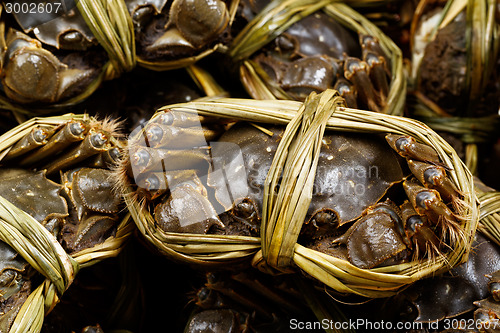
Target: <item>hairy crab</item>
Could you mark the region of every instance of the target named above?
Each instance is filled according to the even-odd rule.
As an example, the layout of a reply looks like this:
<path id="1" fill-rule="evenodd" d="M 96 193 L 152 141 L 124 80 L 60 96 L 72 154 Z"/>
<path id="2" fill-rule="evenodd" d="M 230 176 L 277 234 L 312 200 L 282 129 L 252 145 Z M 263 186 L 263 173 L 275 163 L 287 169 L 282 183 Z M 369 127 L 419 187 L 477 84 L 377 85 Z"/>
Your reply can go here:
<path id="1" fill-rule="evenodd" d="M 477 117 L 490 116 L 497 113 L 500 90 L 498 86 L 498 65 L 498 42 L 494 36 L 492 41 L 488 34 L 497 34 L 498 24 L 493 13 L 484 14 L 492 29 L 481 32 L 480 23 L 485 18 L 470 20 L 466 16 L 476 15 L 474 5 L 470 4 L 462 7 L 460 11 L 455 13 L 447 12 L 439 2 L 433 4 L 421 2 L 418 14 L 414 16 L 412 31 L 413 46 L 412 53 L 412 72 L 411 76 L 414 81 L 414 91 L 420 102 L 441 116 Z M 477 64 L 479 55 L 471 51 L 479 47 L 484 48 L 481 63 Z M 478 30 L 473 34 L 468 32 L 469 29 Z M 495 11 L 493 6 L 486 11 Z M 472 62 L 478 65 L 472 66 Z"/>
<path id="2" fill-rule="evenodd" d="M 94 118 L 70 115 L 69 117 L 53 117 L 59 119 L 43 121 L 30 125 L 22 125 L 5 134 L 1 139 L 4 144 L 10 142 L 9 146 L 3 146 L 0 161 L 0 196 L 45 227 L 55 241 L 63 246 L 58 250 L 77 259 L 81 251 L 89 251 L 116 234 L 120 224 L 121 198 L 113 189 L 110 170 L 119 158 L 122 149 L 117 130 L 117 123 L 112 121 L 99 121 Z M 13 288 L 15 283 L 22 283 L 24 274 L 19 273 L 13 274 L 12 266 L 5 261 L 5 266 L 12 269 L 4 271 L 4 279 Z M 6 299 L 5 304 L 13 303 L 18 296 L 14 295 Z M 92 258 L 88 258 L 80 262 L 99 260 L 100 254 Z M 51 304 L 52 300 L 47 300 L 47 308 L 51 309 L 55 304 Z M 30 254 L 16 254 L 11 260 L 17 256 Z M 39 281 L 38 277 L 30 282 Z M 40 271 L 43 275 L 48 273 Z"/>
<path id="3" fill-rule="evenodd" d="M 350 30 L 326 12 L 320 10 L 304 17 L 287 28 L 273 34 L 277 37 L 249 57 L 253 70 L 258 73 L 278 98 L 298 100 L 302 101 L 313 91 L 320 92 L 330 88 L 337 89 L 346 100 L 347 106 L 355 108 L 377 111 L 382 111 L 386 106 L 391 80 L 391 59 L 382 49 L 377 37 Z M 241 5 L 241 17 L 247 21 L 256 20 L 255 15 L 268 10 L 266 1 L 243 1 Z M 242 69 L 242 81 L 252 97 L 263 99 L 258 90 L 250 82 L 245 69 Z"/>
<path id="4" fill-rule="evenodd" d="M 119 159 L 121 147 L 116 138 L 116 124 L 112 122 L 101 122 L 87 117 L 83 119 L 73 119 L 56 127 L 36 126 L 9 149 L 1 159 L 0 179 L 2 179 L 0 192 L 3 197 L 29 214 L 60 238 L 69 253 L 73 253 L 101 242 L 109 236 L 117 225 L 120 199 L 113 190 L 110 180 L 110 167 Z"/>
<path id="5" fill-rule="evenodd" d="M 314 186 L 313 196 L 302 231 L 302 242 L 320 251 L 347 258 L 355 265 L 362 268 L 371 268 L 379 265 L 405 261 L 413 253 L 414 257 L 437 256 L 462 238 L 460 207 L 462 195 L 449 178 L 435 150 L 409 136 L 390 134 L 384 138 L 378 135 L 331 132 L 324 135 Z M 129 157 L 124 160 L 118 182 L 130 184 L 130 176 L 136 180 L 131 195 L 153 213 L 155 225 L 168 233 L 233 234 L 254 236 L 259 234 L 262 209 L 264 183 L 283 132 L 283 128 L 254 126 L 247 123 L 234 124 L 218 138 L 219 132 L 211 129 L 209 116 L 203 119 L 206 123 L 202 127 L 198 115 L 168 110 L 152 120 L 129 140 Z M 334 241 L 338 244 L 345 244 L 347 248 L 332 245 Z"/>
<path id="6" fill-rule="evenodd" d="M 54 6 L 53 11 L 41 12 L 36 14 L 25 14 L 11 10 L 12 14 L 3 13 L 3 15 L 13 15 L 19 25 L 3 23 L 7 29 L 2 30 L 6 35 L 2 37 L 1 64 L 1 78 L 4 91 L 8 98 L 20 104 L 47 105 L 64 102 L 85 95 L 91 90 L 102 73 L 104 65 L 107 59 L 102 49 L 96 46 L 97 42 L 72 1 L 67 1 L 64 5 L 50 2 L 38 4 L 45 6 Z"/>

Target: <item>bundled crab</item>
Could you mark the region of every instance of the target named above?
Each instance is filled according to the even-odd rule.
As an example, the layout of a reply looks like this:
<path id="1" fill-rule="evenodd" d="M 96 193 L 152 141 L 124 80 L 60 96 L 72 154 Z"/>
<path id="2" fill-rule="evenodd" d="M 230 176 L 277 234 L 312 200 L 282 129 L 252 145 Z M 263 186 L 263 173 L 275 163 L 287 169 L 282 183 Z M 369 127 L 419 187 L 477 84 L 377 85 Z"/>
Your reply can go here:
<path id="1" fill-rule="evenodd" d="M 107 15 L 101 15 L 102 20 L 94 24 L 102 24 L 107 31 L 115 31 L 114 39 L 122 39 L 120 43 L 105 41 L 96 34 L 94 29 L 86 23 L 87 17 L 83 16 L 77 7 L 83 5 L 81 1 L 66 1 L 62 2 L 31 3 L 38 6 L 37 14 L 8 8 L 18 4 L 8 3 L 4 4 L 1 20 L 2 49 L 1 54 L 2 84 L 5 95 L 2 99 L 2 106 L 13 111 L 54 112 L 60 107 L 80 102 L 94 92 L 103 80 L 114 78 L 123 71 L 130 70 L 135 64 L 135 54 L 126 51 L 134 34 L 126 34 L 127 29 L 117 29 L 117 27 L 132 27 L 130 19 L 127 15 L 117 15 L 118 10 L 115 4 L 109 7 L 110 12 L 104 11 Z M 109 27 L 109 15 L 115 15 L 114 26 Z M 114 50 L 109 44 L 124 46 Z"/>
<path id="2" fill-rule="evenodd" d="M 212 1 L 200 1 L 178 0 L 171 3 L 164 1 L 128 1 L 118 0 L 107 2 L 91 0 L 40 3 L 44 10 L 36 13 L 26 13 L 10 8 L 18 4 L 7 3 L 1 18 L 1 52 L 2 84 L 5 95 L 2 99 L 2 106 L 10 110 L 37 113 L 58 111 L 62 107 L 80 102 L 93 93 L 104 80 L 114 79 L 124 72 L 132 70 L 138 64 L 156 70 L 166 70 L 188 66 L 211 53 L 225 41 L 230 21 L 236 8 L 235 2 L 218 0 Z"/>
<path id="3" fill-rule="evenodd" d="M 424 122 L 437 131 L 441 131 L 456 136 L 465 147 L 465 162 L 474 174 L 479 165 L 477 155 L 483 146 L 490 149 L 485 143 L 491 143 L 498 139 L 497 131 L 500 90 L 498 76 L 500 63 L 498 58 L 500 24 L 498 17 L 498 10 L 492 2 L 480 0 L 470 2 L 452 1 L 448 3 L 420 1 L 415 13 L 410 33 L 412 54 L 410 80 L 411 87 L 408 104 L 411 116 Z"/>
<path id="4" fill-rule="evenodd" d="M 338 291 L 379 298 L 394 293 L 402 286 L 433 272 L 459 264 L 468 252 L 478 219 L 477 205 L 470 174 L 448 144 L 424 125 L 407 119 L 347 108 L 335 91 L 327 90 L 321 95 L 311 94 L 305 102 L 216 99 L 168 106 L 158 112 L 145 127 L 137 130 L 129 139 L 128 154 L 117 174 L 117 180 L 123 189 L 128 207 L 139 229 L 146 238 L 166 254 L 179 260 L 202 264 L 211 264 L 252 258 L 253 264 L 264 270 L 294 271 L 297 267 Z M 375 272 L 367 269 L 383 265 Z M 385 291 L 373 289 L 383 284 Z"/>
<path id="5" fill-rule="evenodd" d="M 6 314 L 1 317 L 3 331 L 10 331 L 11 326 L 26 332 L 39 332 L 45 315 L 58 303 L 59 298 L 70 285 L 79 269 L 118 254 L 133 229 L 128 217 L 123 215 L 120 196 L 114 191 L 110 176 L 114 164 L 121 154 L 122 146 L 117 130 L 117 123 L 112 121 L 102 121 L 83 115 L 67 115 L 53 118 L 37 118 L 22 124 L 1 136 L 0 171 L 0 238 L 4 256 L 2 263 L 2 312 Z M 35 322 L 24 313 L 36 313 Z"/>
<path id="6" fill-rule="evenodd" d="M 233 60 L 240 62 L 240 77 L 245 88 L 252 97 L 258 99 L 293 99 L 302 101 L 312 92 L 319 92 L 332 88 L 338 90 L 345 99 L 349 107 L 394 114 L 402 114 L 402 106 L 404 102 L 405 86 L 402 69 L 402 55 L 400 49 L 374 25 L 361 15 L 346 5 L 330 1 L 292 1 L 243 1 L 240 6 L 240 14 L 237 18 L 247 23 L 234 39 L 228 52 Z"/>

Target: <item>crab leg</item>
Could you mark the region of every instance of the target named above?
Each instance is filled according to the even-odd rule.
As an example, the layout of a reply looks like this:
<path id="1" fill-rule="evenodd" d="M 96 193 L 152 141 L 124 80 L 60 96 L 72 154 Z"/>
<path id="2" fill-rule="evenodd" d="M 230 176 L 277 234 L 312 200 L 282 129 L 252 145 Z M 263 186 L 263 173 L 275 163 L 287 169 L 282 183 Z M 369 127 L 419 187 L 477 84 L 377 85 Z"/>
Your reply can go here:
<path id="1" fill-rule="evenodd" d="M 452 182 L 446 175 L 445 169 L 439 166 L 434 165 L 422 162 L 412 160 L 408 160 L 408 165 L 411 171 L 423 185 L 429 188 L 436 189 L 440 194 L 442 198 L 449 202 L 453 202 L 455 198 L 459 197 L 460 194 L 456 187 Z"/>
<path id="2" fill-rule="evenodd" d="M 411 180 L 407 180 L 403 182 L 403 186 L 407 195 L 415 210 L 418 214 L 426 216 L 432 224 L 440 226 L 443 237 L 449 232 L 452 241 L 457 241 L 462 235 L 457 219 L 453 213 L 442 201 L 438 191 L 432 189 L 428 189 Z"/>
<path id="3" fill-rule="evenodd" d="M 358 94 L 354 85 L 353 86 L 350 82 L 343 78 L 339 78 L 336 83 L 333 89 L 338 91 L 343 98 L 345 99 L 346 103 L 347 106 L 351 108 L 357 108 L 357 96 Z"/>
<path id="4" fill-rule="evenodd" d="M 386 101 L 389 91 L 389 87 L 387 69 L 384 57 L 376 54 L 372 52 L 367 52 L 364 56 L 364 60 L 369 66 L 369 72 L 370 78 L 373 83 L 375 88 L 378 92 L 380 97 L 380 104 L 385 105 Z"/>
<path id="5" fill-rule="evenodd" d="M 208 148 L 209 147 L 189 150 L 173 150 L 149 148 L 140 147 L 130 156 L 131 164 L 135 174 L 141 174 L 150 171 L 165 171 L 178 170 L 193 169 L 208 170 L 209 162 Z"/>
<path id="6" fill-rule="evenodd" d="M 365 103 L 369 110 L 380 112 L 382 108 L 377 104 L 378 98 L 376 92 L 370 79 L 369 76 L 368 64 L 365 62 L 353 57 L 349 57 L 345 60 L 344 69 L 344 75 L 346 79 L 353 83 L 356 87 L 358 92 L 358 96 L 364 105 Z"/>
<path id="7" fill-rule="evenodd" d="M 405 158 L 409 158 L 436 164 L 441 165 L 439 157 L 436 151 L 431 147 L 425 144 L 417 143 L 413 137 L 409 136 L 393 134 L 386 135 L 386 139 L 390 146 L 401 156 Z"/>
<path id="8" fill-rule="evenodd" d="M 31 165 L 49 156 L 57 153 L 68 147 L 70 145 L 75 142 L 84 140 L 85 136 L 89 129 L 89 125 L 87 122 L 71 121 L 66 124 L 54 135 L 50 139 L 43 147 L 41 147 L 36 151 L 25 158 L 20 163 L 21 166 Z"/>
<path id="9" fill-rule="evenodd" d="M 377 55 L 383 57 L 385 61 L 387 74 L 390 76 L 391 72 L 389 68 L 391 67 L 391 60 L 382 49 L 376 37 L 369 35 L 361 35 L 360 38 L 360 44 L 362 48 L 363 52 L 363 53 L 372 52 Z"/>
<path id="10" fill-rule="evenodd" d="M 199 126 L 189 127 L 182 127 L 170 125 L 164 125 L 156 123 L 151 123 L 146 126 L 144 133 L 148 146 L 155 148 L 164 147 L 162 148 L 179 149 L 183 149 L 208 145 L 207 142 L 212 141 L 221 133 L 221 130 L 204 128 Z"/>
<path id="11" fill-rule="evenodd" d="M 404 227 L 407 238 L 412 239 L 414 245 L 416 259 L 419 255 L 419 253 L 427 254 L 431 254 L 439 252 L 440 241 L 428 224 L 427 218 L 417 213 L 410 202 L 406 201 L 401 206 L 401 210 Z"/>
<path id="12" fill-rule="evenodd" d="M 109 138 L 104 132 L 91 130 L 89 134 L 85 138 L 79 145 L 54 161 L 45 166 L 47 169 L 47 174 L 51 174 L 57 171 L 68 168 L 82 161 L 89 157 L 109 149 L 109 143 L 108 145 Z"/>
<path id="13" fill-rule="evenodd" d="M 217 118 L 205 116 L 198 115 L 197 113 L 166 110 L 156 118 L 150 123 L 157 123 L 163 125 L 168 125 L 182 127 L 188 127 L 195 126 L 201 124 L 217 122 Z"/>
<path id="14" fill-rule="evenodd" d="M 46 144 L 48 139 L 53 135 L 53 131 L 51 129 L 43 127 L 35 127 L 25 136 L 13 146 L 4 158 L 6 160 L 15 158 L 20 156 L 37 148 Z"/>

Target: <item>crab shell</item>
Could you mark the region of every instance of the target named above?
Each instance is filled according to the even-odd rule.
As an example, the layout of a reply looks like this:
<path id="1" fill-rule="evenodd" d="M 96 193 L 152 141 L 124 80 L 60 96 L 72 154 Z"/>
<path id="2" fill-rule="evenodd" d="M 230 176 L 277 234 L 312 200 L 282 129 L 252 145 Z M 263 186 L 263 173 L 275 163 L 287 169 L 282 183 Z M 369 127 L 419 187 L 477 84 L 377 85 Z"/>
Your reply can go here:
<path id="1" fill-rule="evenodd" d="M 387 145 L 384 139 L 373 135 L 338 133 L 332 134 L 326 133 L 320 154 L 314 186 L 313 197 L 308 212 L 309 220 L 317 217 L 325 212 L 333 213 L 329 222 L 333 225 L 342 225 L 361 216 L 364 210 L 381 199 L 391 185 L 403 179 L 403 172 L 399 163 L 399 158 Z M 262 213 L 262 206 L 264 183 L 283 132 L 283 128 L 273 128 L 269 129 L 274 133 L 272 137 L 247 124 L 237 124 L 223 134 L 218 141 L 232 143 L 238 145 L 244 160 L 244 167 L 247 173 L 247 183 L 242 186 L 232 186 L 232 198 L 248 198 L 256 204 L 258 211 Z M 228 150 L 225 154 L 212 156 L 221 167 L 225 167 L 227 180 L 208 174 L 208 185 L 215 188 L 215 195 L 217 199 L 228 211 L 233 204 L 226 189 L 226 184 L 237 184 L 242 181 L 239 172 L 229 163 L 236 159 L 237 150 Z"/>
<path id="2" fill-rule="evenodd" d="M 313 91 L 320 92 L 333 87 L 341 93 L 349 107 L 380 111 L 385 107 L 389 88 L 390 65 L 391 61 L 382 50 L 376 38 L 368 35 L 358 35 L 346 29 L 332 18 L 323 12 L 317 12 L 306 17 L 295 23 L 260 52 L 251 59 L 267 74 L 273 85 L 277 85 L 293 99 L 303 100 Z"/>

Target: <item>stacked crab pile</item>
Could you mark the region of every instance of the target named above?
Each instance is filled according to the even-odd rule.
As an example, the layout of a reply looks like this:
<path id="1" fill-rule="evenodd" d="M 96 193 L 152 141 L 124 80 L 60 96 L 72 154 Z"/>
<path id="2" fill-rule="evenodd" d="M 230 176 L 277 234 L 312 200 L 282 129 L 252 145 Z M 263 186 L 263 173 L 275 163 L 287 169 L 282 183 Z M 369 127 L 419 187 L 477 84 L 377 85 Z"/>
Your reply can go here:
<path id="1" fill-rule="evenodd" d="M 273 330 L 333 329 L 317 323 L 342 323 L 360 318 L 374 321 L 439 323 L 439 329 L 471 329 L 453 322 L 473 320 L 475 331 L 489 332 L 500 317 L 498 302 L 500 195 L 475 179 L 478 153 L 495 139 L 499 91 L 497 76 L 500 25 L 497 5 L 486 0 L 438 2 L 384 1 L 368 4 L 362 1 L 250 0 L 66 0 L 62 2 L 2 3 L 0 13 L 0 107 L 4 119 L 0 142 L 0 332 L 105 332 L 109 330 L 156 331 L 169 319 L 178 331 L 263 332 Z M 460 141 L 440 136 L 443 131 L 459 136 Z M 158 308 L 158 299 L 168 299 Z"/>

